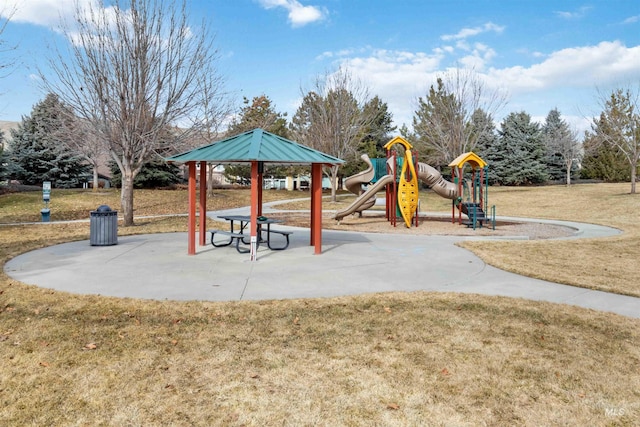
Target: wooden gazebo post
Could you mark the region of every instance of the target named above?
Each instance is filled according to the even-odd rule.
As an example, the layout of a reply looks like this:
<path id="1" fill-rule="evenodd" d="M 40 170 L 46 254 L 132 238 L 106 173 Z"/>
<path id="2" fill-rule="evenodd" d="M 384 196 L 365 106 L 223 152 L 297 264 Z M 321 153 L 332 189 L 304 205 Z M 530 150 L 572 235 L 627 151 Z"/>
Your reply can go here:
<path id="1" fill-rule="evenodd" d="M 206 242 L 207 202 L 207 161 L 201 161 L 200 164 L 199 193 L 199 244 L 201 246 L 205 246 Z"/>
<path id="2" fill-rule="evenodd" d="M 195 255 L 196 251 L 195 237 L 196 219 L 196 162 L 194 161 L 187 162 L 188 168 L 188 255 Z"/>
<path id="3" fill-rule="evenodd" d="M 321 254 L 322 248 L 322 196 L 322 164 L 316 163 L 312 163 L 311 180 L 312 187 L 311 190 L 311 213 L 310 236 L 310 245 L 314 247 L 314 254 Z"/>

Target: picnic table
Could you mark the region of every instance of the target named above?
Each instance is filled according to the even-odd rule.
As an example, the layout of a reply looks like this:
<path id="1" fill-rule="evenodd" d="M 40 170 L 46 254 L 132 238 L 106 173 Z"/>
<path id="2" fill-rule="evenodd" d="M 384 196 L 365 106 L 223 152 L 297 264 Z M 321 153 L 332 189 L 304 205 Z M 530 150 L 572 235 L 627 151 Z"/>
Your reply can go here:
<path id="1" fill-rule="evenodd" d="M 251 237 L 243 232 L 251 221 L 251 217 L 247 215 L 221 215 L 217 217 L 223 219 L 230 223 L 230 231 L 220 230 L 208 230 L 211 234 L 211 244 L 215 247 L 219 247 L 228 246 L 235 242 L 237 251 L 241 253 L 249 253 L 249 249 L 240 247 L 240 243 L 247 245 L 251 242 L 246 240 Z M 269 249 L 274 250 L 285 250 L 289 245 L 289 235 L 294 233 L 290 231 L 274 230 L 271 229 L 271 224 L 285 222 L 282 220 L 260 216 L 257 219 L 257 226 L 258 244 L 266 242 Z M 276 246 L 271 243 L 271 234 L 277 234 L 285 237 L 285 244 L 282 246 Z M 216 243 L 214 239 L 216 234 L 228 236 L 230 240 Z M 262 232 L 266 233 L 266 241 L 262 237 Z M 239 228 L 237 231 L 234 223 L 239 223 Z M 266 229 L 262 227 L 266 224 Z"/>

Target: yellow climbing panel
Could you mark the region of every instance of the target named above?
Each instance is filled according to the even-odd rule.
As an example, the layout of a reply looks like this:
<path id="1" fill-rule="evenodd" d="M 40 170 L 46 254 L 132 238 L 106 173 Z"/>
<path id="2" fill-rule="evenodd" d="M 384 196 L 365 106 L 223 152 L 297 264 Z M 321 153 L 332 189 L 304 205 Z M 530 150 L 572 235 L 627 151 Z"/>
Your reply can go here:
<path id="1" fill-rule="evenodd" d="M 398 206 L 407 227 L 411 228 L 412 220 L 417 211 L 419 194 L 418 179 L 413 161 L 413 157 L 411 152 L 412 146 L 409 142 L 400 136 L 396 136 L 383 147 L 388 150 L 395 144 L 399 144 L 403 146 L 405 150 L 404 159 L 398 186 Z"/>
<path id="2" fill-rule="evenodd" d="M 398 189 L 398 205 L 407 228 L 411 228 L 412 220 L 418 208 L 419 193 L 418 179 L 413 161 L 413 157 L 410 149 L 406 149 Z"/>

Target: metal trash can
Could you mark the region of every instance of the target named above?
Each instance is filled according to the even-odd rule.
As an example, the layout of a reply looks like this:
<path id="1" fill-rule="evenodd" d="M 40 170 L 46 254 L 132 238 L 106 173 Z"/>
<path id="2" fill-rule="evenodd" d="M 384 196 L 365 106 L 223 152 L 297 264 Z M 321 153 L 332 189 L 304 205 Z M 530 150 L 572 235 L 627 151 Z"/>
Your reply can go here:
<path id="1" fill-rule="evenodd" d="M 50 209 L 41 209 L 41 216 L 42 222 L 49 222 L 50 220 Z"/>
<path id="2" fill-rule="evenodd" d="M 113 211 L 108 205 L 101 205 L 94 211 L 90 211 L 90 246 L 102 246 L 117 245 L 117 228 L 118 222 L 117 211 Z"/>

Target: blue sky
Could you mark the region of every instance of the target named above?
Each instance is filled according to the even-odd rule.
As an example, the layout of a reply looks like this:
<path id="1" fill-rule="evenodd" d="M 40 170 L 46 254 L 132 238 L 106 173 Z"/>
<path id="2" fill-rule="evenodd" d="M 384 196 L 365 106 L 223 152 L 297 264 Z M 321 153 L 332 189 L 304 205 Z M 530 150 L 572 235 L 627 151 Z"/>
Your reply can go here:
<path id="1" fill-rule="evenodd" d="M 242 98 L 265 94 L 271 98 L 277 110 L 293 115 L 304 90 L 311 89 L 314 78 L 343 66 L 370 88 L 370 93 L 387 102 L 397 124 L 410 124 L 418 96 L 424 96 L 437 76 L 456 66 L 472 68 L 488 90 L 508 93 L 508 103 L 494 115 L 497 123 L 509 112 L 524 110 L 540 122 L 552 108 L 558 108 L 565 119 L 579 131 L 588 127 L 588 117 L 599 113 L 598 90 L 605 92 L 617 86 L 640 87 L 640 2 L 636 0 L 552 1 L 510 0 L 193 0 L 187 3 L 195 25 L 204 16 L 217 36 L 215 43 L 219 50 L 219 69 L 226 78 L 226 88 L 240 108 Z M 10 55 L 16 60 L 11 74 L 0 79 L 0 120 L 17 121 L 30 112 L 33 105 L 44 97 L 34 77 L 39 66 L 46 72 L 46 60 L 51 54 L 51 43 L 65 43 L 55 30 L 60 18 L 72 16 L 74 0 L 8 0 L 16 5 L 15 13 L 2 34 L 5 47 L 17 45 L 15 52 L 2 52 L 0 58 Z"/>

